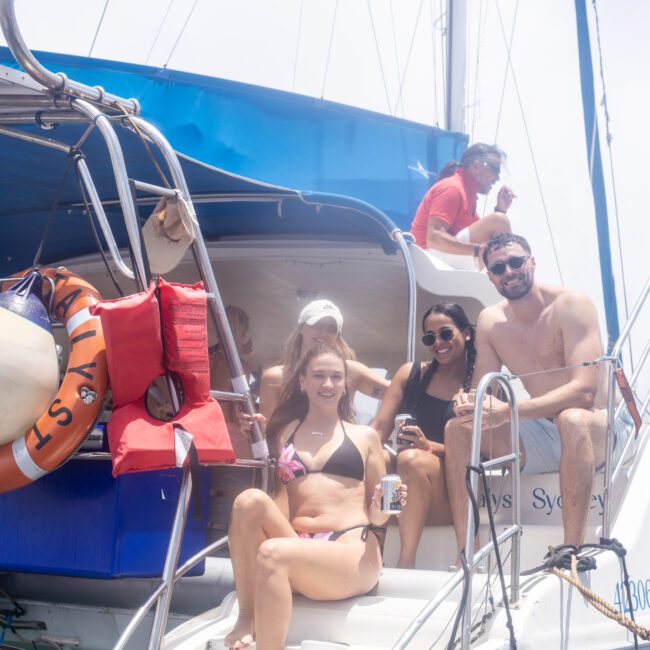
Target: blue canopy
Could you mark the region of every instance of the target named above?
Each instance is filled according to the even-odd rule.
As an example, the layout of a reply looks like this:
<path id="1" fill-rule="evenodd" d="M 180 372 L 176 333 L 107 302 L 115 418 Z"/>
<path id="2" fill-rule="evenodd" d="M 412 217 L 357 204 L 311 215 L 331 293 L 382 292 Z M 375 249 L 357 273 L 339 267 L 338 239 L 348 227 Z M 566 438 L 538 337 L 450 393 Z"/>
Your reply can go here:
<path id="1" fill-rule="evenodd" d="M 235 203 L 198 203 L 197 210 L 205 238 L 212 239 L 225 235 L 302 233 L 356 236 L 380 241 L 387 249 L 392 246 L 386 234 L 395 226 L 407 230 L 419 201 L 434 179 L 426 171 L 436 172 L 449 158 L 457 158 L 467 141 L 463 135 L 333 103 L 292 94 L 203 76 L 128 64 L 55 54 L 35 53 L 44 66 L 90 85 L 99 85 L 119 95 L 140 100 L 143 116 L 159 128 L 176 150 L 196 160 L 182 159 L 192 196 L 240 193 L 285 195 L 279 210 L 277 202 Z M 4 137 L 3 157 L 0 161 L 0 190 L 4 199 L 0 208 L 0 274 L 31 265 L 66 167 L 66 154 Z M 70 173 L 61 196 L 61 208 L 55 212 L 43 254 L 42 263 L 96 251 L 74 173 Z M 102 200 L 111 202 L 118 198 L 105 146 L 97 132 L 82 146 Z M 160 180 L 137 136 L 119 128 L 130 177 L 159 184 Z M 45 134 L 71 144 L 79 139 L 86 127 L 68 125 Z M 117 207 L 107 208 L 119 245 L 126 245 L 126 235 Z M 0 63 L 17 68 L 7 48 L 0 48 Z M 318 211 L 310 202 L 326 202 L 330 207 Z M 346 195 L 356 200 L 322 195 L 329 194 Z M 283 187 L 301 188 L 302 194 Z M 248 180 L 242 176 L 259 179 L 262 183 Z M 20 127 L 39 132 L 39 127 Z"/>

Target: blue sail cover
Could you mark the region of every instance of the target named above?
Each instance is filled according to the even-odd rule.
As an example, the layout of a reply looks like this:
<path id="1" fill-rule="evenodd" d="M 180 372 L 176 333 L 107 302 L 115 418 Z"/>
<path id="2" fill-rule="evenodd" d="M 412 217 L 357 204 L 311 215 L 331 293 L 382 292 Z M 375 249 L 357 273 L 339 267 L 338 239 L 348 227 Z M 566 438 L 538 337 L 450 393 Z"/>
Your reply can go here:
<path id="1" fill-rule="evenodd" d="M 177 151 L 219 168 L 253 179 L 295 189 L 351 196 L 376 206 L 403 229 L 408 229 L 418 204 L 440 168 L 451 158 L 458 158 L 468 141 L 465 135 L 335 103 L 294 94 L 200 75 L 104 60 L 37 52 L 36 56 L 47 68 L 89 85 L 99 85 L 118 95 L 137 98 L 141 103 L 143 117 L 158 127 Z M 17 67 L 7 48 L 0 48 L 0 64 Z"/>

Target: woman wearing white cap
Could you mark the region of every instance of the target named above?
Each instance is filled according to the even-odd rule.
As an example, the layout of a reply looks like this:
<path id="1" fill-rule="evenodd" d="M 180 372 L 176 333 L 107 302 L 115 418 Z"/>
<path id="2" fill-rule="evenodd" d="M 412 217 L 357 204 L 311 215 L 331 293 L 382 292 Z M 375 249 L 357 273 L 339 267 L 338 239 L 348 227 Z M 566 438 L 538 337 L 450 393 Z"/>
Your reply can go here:
<path id="1" fill-rule="evenodd" d="M 343 317 L 338 307 L 327 299 L 318 299 L 306 305 L 299 314 L 297 326 L 286 341 L 281 365 L 271 367 L 263 373 L 260 389 L 260 411 L 266 418 L 270 418 L 279 403 L 281 391 L 285 384 L 294 374 L 296 369 L 308 351 L 320 345 L 328 345 L 338 350 L 346 361 L 349 389 L 352 397 L 357 390 L 373 398 L 381 399 L 390 382 L 376 374 L 365 365 L 356 360 L 356 355 L 341 336 Z"/>

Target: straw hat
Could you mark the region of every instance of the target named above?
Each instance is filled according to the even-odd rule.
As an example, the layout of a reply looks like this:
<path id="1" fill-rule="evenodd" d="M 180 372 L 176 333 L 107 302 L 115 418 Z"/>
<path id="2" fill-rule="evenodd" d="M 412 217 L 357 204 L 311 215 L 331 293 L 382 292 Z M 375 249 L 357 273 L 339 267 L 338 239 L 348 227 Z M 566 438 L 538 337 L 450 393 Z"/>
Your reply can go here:
<path id="1" fill-rule="evenodd" d="M 151 271 L 156 274 L 164 274 L 174 269 L 180 262 L 194 239 L 195 227 L 197 227 L 196 217 L 190 204 L 177 194 L 175 198 L 164 197 L 157 204 L 153 212 L 144 225 L 142 231 Z"/>

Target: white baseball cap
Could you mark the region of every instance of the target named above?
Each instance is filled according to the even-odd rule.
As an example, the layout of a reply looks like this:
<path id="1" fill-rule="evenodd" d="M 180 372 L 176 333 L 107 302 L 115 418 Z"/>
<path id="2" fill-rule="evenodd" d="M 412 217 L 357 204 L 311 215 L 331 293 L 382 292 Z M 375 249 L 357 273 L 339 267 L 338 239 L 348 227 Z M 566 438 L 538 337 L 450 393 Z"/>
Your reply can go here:
<path id="1" fill-rule="evenodd" d="M 305 324 L 312 326 L 324 318 L 332 318 L 336 323 L 338 332 L 340 333 L 343 325 L 343 317 L 338 307 L 330 301 L 325 299 L 319 299 L 312 302 L 305 306 L 300 313 L 298 320 L 298 325 Z"/>
<path id="2" fill-rule="evenodd" d="M 150 217 L 144 225 L 142 231 L 151 270 L 156 274 L 163 274 L 169 272 L 179 264 L 187 250 L 194 240 L 196 218 L 190 205 L 178 194 L 176 198 L 163 198 L 159 201 Z"/>

